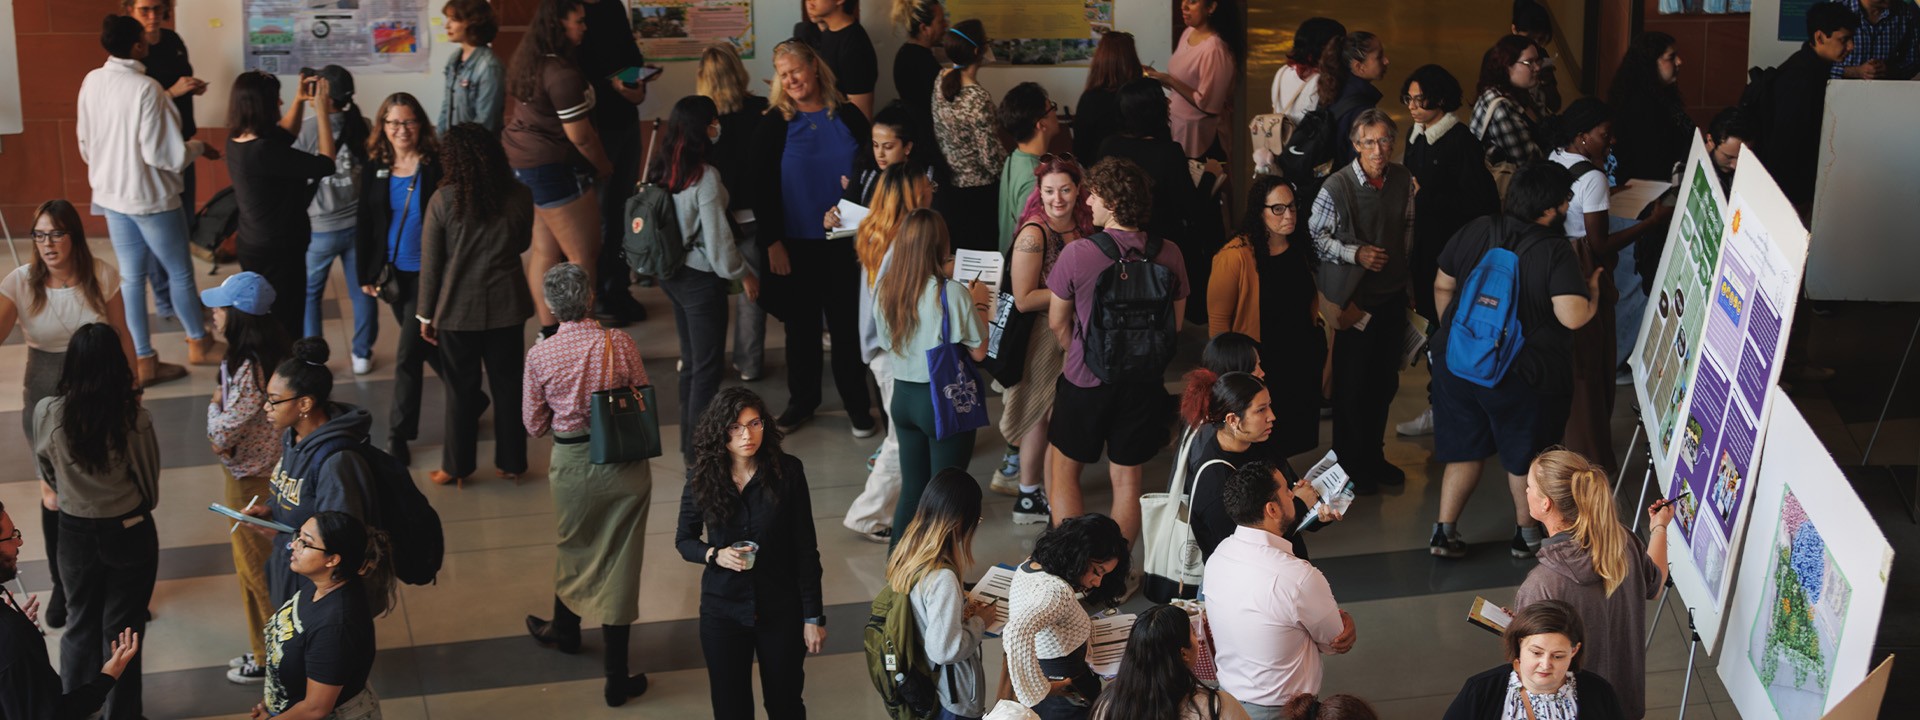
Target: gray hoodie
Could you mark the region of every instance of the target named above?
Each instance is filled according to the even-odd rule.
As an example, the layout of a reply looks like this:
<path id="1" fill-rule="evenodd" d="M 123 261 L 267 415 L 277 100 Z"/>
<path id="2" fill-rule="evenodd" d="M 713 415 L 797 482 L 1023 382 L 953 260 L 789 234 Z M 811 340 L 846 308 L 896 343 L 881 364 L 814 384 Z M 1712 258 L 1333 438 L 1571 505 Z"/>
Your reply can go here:
<path id="1" fill-rule="evenodd" d="M 363 149 L 339 147 L 335 156 L 335 173 L 319 180 L 308 210 L 313 233 L 333 232 L 355 228 L 360 185 L 359 157 Z M 317 116 L 310 113 L 303 120 L 300 132 L 293 147 L 303 152 L 314 154 L 318 146 L 318 129 Z M 349 111 L 358 113 L 357 107 L 352 107 L 330 114 L 329 119 L 336 142 L 340 140 Z"/>
<path id="2" fill-rule="evenodd" d="M 950 569 L 941 568 L 931 572 L 916 583 L 909 594 L 918 631 L 930 666 L 937 668 L 937 686 L 942 705 L 950 713 L 963 717 L 981 717 L 985 715 L 984 676 L 981 645 L 985 624 L 981 617 L 961 619 L 967 599 L 958 576 Z"/>
<path id="3" fill-rule="evenodd" d="M 297 529 L 316 514 L 325 511 L 342 511 L 364 520 L 366 516 L 365 493 L 374 480 L 369 466 L 359 453 L 342 448 L 339 443 L 366 444 L 371 424 L 371 415 L 364 409 L 344 403 L 332 403 L 327 406 L 328 421 L 305 437 L 296 440 L 290 428 L 283 436 L 283 455 L 270 477 L 273 490 L 269 506 L 272 520 Z M 278 607 L 297 590 L 299 579 L 289 568 L 290 556 L 286 546 L 293 538 L 293 534 L 281 533 L 276 538 L 267 564 L 269 589 L 272 596 L 272 607 Z"/>
<path id="4" fill-rule="evenodd" d="M 1647 555 L 1643 542 L 1626 532 L 1626 576 L 1609 597 L 1604 582 L 1594 567 L 1589 550 L 1573 539 L 1571 532 L 1562 532 L 1544 540 L 1537 554 L 1538 563 L 1516 593 L 1513 608 L 1516 612 L 1535 602 L 1552 599 L 1569 603 L 1584 622 L 1585 638 L 1579 658 L 1581 668 L 1599 675 L 1613 685 L 1627 718 L 1636 720 L 1645 716 L 1645 648 L 1642 634 L 1646 626 L 1647 602 L 1660 590 L 1660 570 Z"/>

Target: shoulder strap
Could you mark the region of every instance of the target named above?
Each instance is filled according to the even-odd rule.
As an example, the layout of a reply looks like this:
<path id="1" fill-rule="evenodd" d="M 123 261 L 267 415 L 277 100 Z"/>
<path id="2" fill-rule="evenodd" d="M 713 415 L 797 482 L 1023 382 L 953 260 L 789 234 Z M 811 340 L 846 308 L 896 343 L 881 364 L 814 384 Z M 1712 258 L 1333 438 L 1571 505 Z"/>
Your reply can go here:
<path id="1" fill-rule="evenodd" d="M 936 278 L 935 282 L 938 289 L 941 324 L 941 336 L 940 341 L 943 346 L 951 343 L 950 336 L 950 322 L 947 304 L 946 283 L 944 279 Z"/>
<path id="2" fill-rule="evenodd" d="M 1302 83 L 1284 107 L 1280 111 L 1282 115 L 1290 116 L 1294 107 L 1307 88 L 1317 84 L 1318 73 L 1311 78 L 1304 78 L 1294 71 L 1295 77 L 1302 77 Z M 1291 65 L 1283 65 L 1281 73 L 1292 71 Z"/>
<path id="3" fill-rule="evenodd" d="M 1122 260 L 1122 252 L 1113 238 L 1103 230 L 1087 238 L 1092 241 L 1097 248 L 1110 259 L 1116 262 Z"/>
<path id="4" fill-rule="evenodd" d="M 1576 182 L 1588 173 L 1598 169 L 1592 161 L 1584 159 L 1569 167 L 1569 171 Z"/>

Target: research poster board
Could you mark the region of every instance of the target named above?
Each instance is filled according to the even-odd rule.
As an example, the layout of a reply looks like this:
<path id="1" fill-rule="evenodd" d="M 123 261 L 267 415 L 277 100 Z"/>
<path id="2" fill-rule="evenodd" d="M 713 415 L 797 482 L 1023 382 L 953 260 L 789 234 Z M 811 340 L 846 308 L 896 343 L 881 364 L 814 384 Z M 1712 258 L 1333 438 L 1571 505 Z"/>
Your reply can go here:
<path id="1" fill-rule="evenodd" d="M 744 60 L 754 58 L 753 3 L 749 0 L 630 0 L 630 18 L 635 39 L 648 62 L 698 60 L 706 47 L 718 43 L 730 43 Z"/>
<path id="2" fill-rule="evenodd" d="M 1089 62 L 1099 37 L 1114 27 L 1114 0 L 950 0 L 946 13 L 951 24 L 970 19 L 981 19 L 997 58 L 1001 63 L 1017 65 L 1043 65 L 1082 64 Z"/>
<path id="3" fill-rule="evenodd" d="M 1691 300 L 1705 306 L 1704 332 L 1695 351 L 1698 356 L 1672 443 L 1664 496 L 1677 505 L 1674 542 L 1680 547 L 1669 555 L 1675 586 L 1693 613 L 1708 653 L 1716 650 L 1730 595 L 1735 555 L 1743 545 L 1767 423 L 1796 304 L 1808 248 L 1808 234 L 1770 176 L 1744 147 L 1732 189 L 1718 267 L 1707 295 Z"/>
<path id="4" fill-rule="evenodd" d="M 1920 302 L 1920 283 L 1914 282 L 1914 268 L 1920 268 L 1920 243 L 1914 242 L 1912 209 L 1920 206 L 1920 185 L 1913 182 L 1914 168 L 1920 165 L 1920 143 L 1889 140 L 1911 137 L 1911 115 L 1920 105 L 1920 83 L 1837 79 L 1828 83 L 1812 221 L 1816 236 L 1807 266 L 1806 294 L 1813 299 L 1889 302 Z"/>
<path id="5" fill-rule="evenodd" d="M 16 27 L 14 21 L 14 0 L 0 0 L 0 134 L 18 134 L 24 131 L 23 112 L 20 90 Z"/>
<path id="6" fill-rule="evenodd" d="M 1773 411 L 1760 469 L 1755 482 L 1753 535 L 1744 547 L 1718 670 L 1741 716 L 1750 720 L 1783 720 L 1823 717 L 1867 678 L 1872 651 L 1885 600 L 1893 554 L 1892 547 L 1817 436 L 1782 391 L 1771 390 Z"/>
<path id="7" fill-rule="evenodd" d="M 419 73 L 429 69 L 429 29 L 426 12 L 428 0 L 243 0 L 245 68 L 276 74 L 293 74 L 306 67 L 341 66 L 357 75 L 373 73 Z"/>
<path id="8" fill-rule="evenodd" d="M 1639 407 L 1655 468 L 1670 468 L 1683 401 L 1692 381 L 1705 321 L 1709 291 L 1718 265 L 1724 225 L 1726 198 L 1700 135 L 1696 132 L 1679 193 L 1675 220 L 1669 226 L 1666 248 L 1659 263 L 1634 351 L 1629 357 Z M 1661 475 L 1662 485 L 1669 476 Z"/>

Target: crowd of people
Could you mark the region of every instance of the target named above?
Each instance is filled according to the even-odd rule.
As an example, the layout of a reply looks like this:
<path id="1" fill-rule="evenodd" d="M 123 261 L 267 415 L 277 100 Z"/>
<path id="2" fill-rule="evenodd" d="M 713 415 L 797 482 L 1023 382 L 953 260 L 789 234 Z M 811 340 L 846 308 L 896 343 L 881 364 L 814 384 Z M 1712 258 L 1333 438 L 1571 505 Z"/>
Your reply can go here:
<path id="1" fill-rule="evenodd" d="M 478 475 L 479 420 L 491 407 L 494 475 L 518 481 L 531 439 L 552 434 L 549 475 L 559 539 L 551 617 L 527 616 L 526 632 L 542 645 L 577 654 L 584 620 L 604 628 L 605 702 L 618 707 L 649 688 L 628 666 L 653 478 L 646 458 L 608 457 L 593 430 L 605 392 L 651 385 L 628 323 L 644 319 L 631 288 L 628 201 L 638 185 L 668 194 L 685 260 L 653 277 L 671 303 L 679 347 L 679 448 L 687 469 L 673 544 L 701 572 L 699 632 L 716 718 L 752 718 L 754 664 L 768 717 L 804 718 L 804 659 L 827 639 L 820 555 L 805 466 L 782 442 L 817 419 L 828 369 L 855 439 L 886 433 L 844 527 L 890 549 L 884 583 L 912 612 L 936 704 L 912 715 L 978 719 L 1001 697 L 1052 719 L 1374 718 L 1365 700 L 1321 695 L 1321 657 L 1352 649 L 1359 636 L 1301 535 L 1341 520 L 1294 468 L 1331 416 L 1332 446 L 1362 497 L 1407 481 L 1383 451 L 1410 313 L 1431 322 L 1429 408 L 1395 431 L 1431 435 L 1445 474 L 1428 549 L 1442 559 L 1468 554 L 1456 524 L 1489 456 L 1499 456 L 1516 509 L 1511 555 L 1539 560 L 1514 600 L 1503 665 L 1468 679 L 1447 718 L 1642 718 L 1645 604 L 1665 583 L 1669 506 L 1650 507 L 1647 540 L 1621 526 L 1609 480 L 1614 390 L 1648 272 L 1673 209 L 1660 202 L 1636 219 L 1610 216 L 1609 190 L 1631 179 L 1672 179 L 1696 132 L 1675 87 L 1682 63 L 1671 35 L 1635 36 L 1607 95 L 1561 103 L 1545 9 L 1525 0 L 1491 40 L 1471 90 L 1442 66 L 1423 65 L 1401 84 L 1411 129 L 1381 110 L 1388 38 L 1321 17 L 1304 20 L 1272 85 L 1273 115 L 1333 137 L 1320 172 L 1257 175 L 1242 188 L 1223 168 L 1247 142 L 1229 121 L 1247 50 L 1232 0 L 1181 0 L 1182 31 L 1164 71 L 1142 60 L 1127 32 L 1102 36 L 1071 123 L 1040 84 L 989 87 L 979 69 L 996 61 L 991 29 L 932 0 L 892 0 L 897 101 L 875 108 L 882 74 L 856 0 L 807 0 L 793 38 L 775 45 L 767 95 L 727 44 L 703 51 L 695 94 L 675 101 L 646 153 L 636 110 L 649 89 L 623 4 L 610 0 L 541 0 L 510 59 L 493 53 L 499 21 L 486 0 L 449 0 L 442 106 L 394 92 L 367 117 L 346 68 L 303 70 L 285 108 L 278 76 L 250 71 L 233 79 L 223 148 L 194 139 L 193 102 L 206 91 L 170 22 L 175 0 L 123 0 L 127 13 L 102 20 L 103 64 L 80 85 L 75 135 L 119 264 L 93 257 L 76 207 L 54 198 L 34 212 L 32 261 L 0 280 L 0 340 L 19 328 L 26 343 L 24 431 L 35 453 L 52 594 L 0 607 L 0 717 L 140 717 L 140 647 L 158 570 L 159 455 L 160 448 L 140 390 L 187 375 L 152 348 L 148 298 L 186 334 L 186 363 L 219 372 L 206 435 L 226 478 L 225 503 L 260 521 L 231 536 L 249 644 L 226 677 L 265 688 L 253 717 L 376 718 L 374 618 L 392 607 L 395 582 L 420 582 L 416 523 L 403 502 L 428 366 L 446 387 L 445 442 L 431 483 L 461 487 Z M 1910 77 L 1916 67 L 1912 8 L 1882 0 L 1812 4 L 1803 48 L 1704 130 L 1723 183 L 1749 146 L 1806 212 L 1826 79 Z M 1141 612 L 1115 678 L 1089 669 L 1090 606 L 1119 605 L 1143 587 L 1143 466 L 1171 448 L 1206 582 L 1147 594 L 1203 599 Z M 386 429 L 364 408 L 336 400 L 322 309 L 336 258 L 351 297 L 350 372 L 371 373 L 382 302 L 400 331 Z M 1015 497 L 1012 522 L 1049 525 L 1017 568 L 1005 611 L 966 595 L 983 489 Z M 188 247 L 198 159 L 226 161 L 238 214 L 238 273 L 198 290 Z M 785 329 L 785 406 L 724 379 L 761 377 L 767 312 Z M 1523 348 L 1487 348 L 1480 314 L 1492 292 L 1510 301 Z M 1205 323 L 1208 341 L 1180 396 L 1164 390 L 1187 322 Z M 1006 255 L 1002 292 L 953 270 L 960 249 Z M 980 429 L 993 424 L 1008 446 L 984 485 L 968 469 Z M 1079 478 L 1104 459 L 1113 494 L 1106 513 L 1087 513 Z M 0 506 L 0 583 L 13 578 L 23 534 Z M 999 620 L 1007 659 L 995 693 L 980 645 Z M 66 628 L 56 675 L 36 628 Z M 1228 222 L 1229 192 L 1245 192 L 1245 217 Z M 849 227 L 841 202 L 869 211 Z"/>

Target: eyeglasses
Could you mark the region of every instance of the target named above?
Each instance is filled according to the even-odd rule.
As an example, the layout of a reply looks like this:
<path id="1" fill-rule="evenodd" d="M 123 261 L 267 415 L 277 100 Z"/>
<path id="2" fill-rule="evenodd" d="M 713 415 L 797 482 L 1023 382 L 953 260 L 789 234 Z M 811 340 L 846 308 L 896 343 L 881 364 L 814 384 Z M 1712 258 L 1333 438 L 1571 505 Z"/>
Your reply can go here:
<path id="1" fill-rule="evenodd" d="M 1523 65 L 1534 69 L 1538 69 L 1544 65 L 1545 60 L 1536 58 L 1532 60 L 1522 59 L 1517 60 L 1515 64 Z"/>
<path id="2" fill-rule="evenodd" d="M 1070 152 L 1063 152 L 1061 153 L 1047 153 L 1040 156 L 1039 161 L 1039 165 L 1046 165 L 1056 161 L 1067 162 L 1076 162 L 1075 156 Z"/>
<path id="3" fill-rule="evenodd" d="M 12 533 L 0 539 L 0 544 L 4 544 L 23 540 L 23 535 L 22 531 L 16 528 Z"/>
<path id="4" fill-rule="evenodd" d="M 1390 137 L 1384 138 L 1373 138 L 1354 141 L 1357 146 L 1364 149 L 1371 149 L 1378 148 L 1382 150 L 1390 150 L 1394 147 L 1395 143 L 1394 139 Z"/>
<path id="5" fill-rule="evenodd" d="M 1046 113 L 1051 114 L 1056 113 L 1059 107 L 1057 102 L 1049 100 Z"/>
<path id="6" fill-rule="evenodd" d="M 30 233 L 34 243 L 38 245 L 52 245 L 58 242 L 66 240 L 70 237 L 70 233 L 65 230 L 42 231 L 35 230 Z"/>
<path id="7" fill-rule="evenodd" d="M 1287 203 L 1282 204 L 1274 204 L 1264 206 L 1265 210 L 1277 216 L 1281 216 L 1298 213 L 1298 208 L 1297 204 Z"/>
<path id="8" fill-rule="evenodd" d="M 1424 94 L 1415 95 L 1413 94 L 1402 94 L 1400 98 L 1402 104 L 1410 107 L 1415 106 L 1425 107 L 1427 99 Z"/>
<path id="9" fill-rule="evenodd" d="M 727 432 L 729 436 L 763 432 L 765 424 L 763 419 L 757 418 L 746 423 L 733 423 L 728 425 Z"/>
<path id="10" fill-rule="evenodd" d="M 304 536 L 296 536 L 293 540 L 288 543 L 288 549 L 293 550 L 302 548 L 317 551 L 326 554 L 328 550 L 307 540 Z"/>
<path id="11" fill-rule="evenodd" d="M 307 396 L 301 395 L 298 395 L 277 400 L 269 397 L 264 400 L 264 404 L 268 410 L 273 410 L 279 405 L 299 399 Z"/>
<path id="12" fill-rule="evenodd" d="M 420 121 L 416 119 L 411 119 L 407 120 L 388 120 L 384 121 L 384 125 L 389 129 L 397 128 L 414 129 L 420 125 Z"/>

